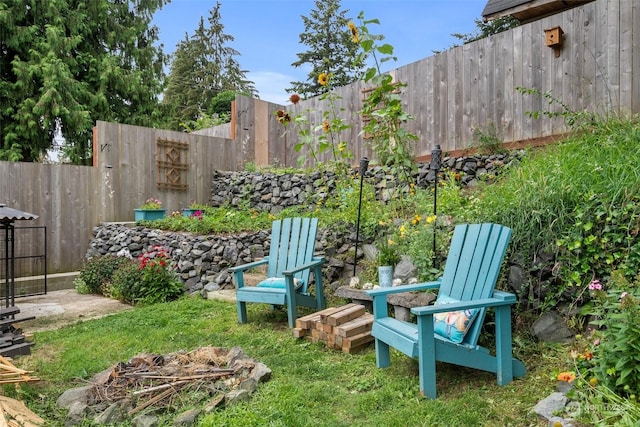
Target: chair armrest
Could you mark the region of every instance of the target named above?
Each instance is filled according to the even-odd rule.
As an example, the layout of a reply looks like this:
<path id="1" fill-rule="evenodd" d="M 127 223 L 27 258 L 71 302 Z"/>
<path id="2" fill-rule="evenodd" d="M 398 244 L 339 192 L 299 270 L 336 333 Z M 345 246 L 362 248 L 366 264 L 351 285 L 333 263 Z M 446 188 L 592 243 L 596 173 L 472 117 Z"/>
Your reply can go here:
<path id="1" fill-rule="evenodd" d="M 261 260 L 256 261 L 238 266 L 232 267 L 231 266 L 228 270 L 234 273 L 242 271 L 245 271 L 258 266 L 268 263 L 268 257 L 266 257 Z"/>
<path id="2" fill-rule="evenodd" d="M 425 282 L 416 284 L 399 286 L 386 288 L 380 288 L 373 290 L 367 290 L 364 292 L 373 297 L 373 309 L 374 319 L 380 319 L 388 316 L 387 301 L 387 295 L 399 293 L 432 289 L 438 289 L 441 283 L 440 280 L 430 282 Z"/>
<path id="3" fill-rule="evenodd" d="M 380 288 L 369 290 L 364 290 L 368 295 L 374 297 L 392 294 L 423 290 L 434 289 L 439 288 L 441 282 L 438 280 L 436 281 L 419 283 L 410 285 L 404 285 L 385 288 Z"/>
<path id="4" fill-rule="evenodd" d="M 498 296 L 494 292 L 494 297 L 470 301 L 464 301 L 453 303 L 411 308 L 411 312 L 417 316 L 430 315 L 446 312 L 477 308 L 484 308 L 501 306 L 514 304 L 516 301 L 515 295 L 500 291 Z"/>
<path id="5" fill-rule="evenodd" d="M 294 268 L 283 271 L 282 274 L 285 276 L 292 275 L 296 273 L 297 272 L 302 271 L 306 269 L 310 269 L 316 266 L 321 265 L 325 262 L 323 257 L 314 257 L 314 258 L 311 262 L 297 266 Z"/>

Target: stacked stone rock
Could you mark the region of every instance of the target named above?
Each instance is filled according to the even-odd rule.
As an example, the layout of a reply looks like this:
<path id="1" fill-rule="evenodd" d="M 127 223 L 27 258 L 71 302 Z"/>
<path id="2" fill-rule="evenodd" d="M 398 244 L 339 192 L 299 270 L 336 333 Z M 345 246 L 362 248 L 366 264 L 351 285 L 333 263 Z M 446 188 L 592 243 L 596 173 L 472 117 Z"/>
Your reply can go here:
<path id="1" fill-rule="evenodd" d="M 333 194 L 335 190 L 335 176 L 328 172 L 324 177 L 318 172 L 307 174 L 281 174 L 243 171 L 239 172 L 215 171 L 212 177 L 212 184 L 210 205 L 214 207 L 230 206 L 251 208 L 261 211 L 276 213 L 288 207 L 308 204 L 319 199 L 326 199 L 327 193 Z M 473 186 L 480 180 L 492 180 L 514 162 L 518 162 L 523 152 L 515 151 L 510 153 L 479 156 L 445 157 L 443 161 L 442 173 L 447 176 L 450 174 L 457 178 L 465 186 Z M 385 201 L 389 199 L 396 184 L 394 177 L 386 174 L 381 167 L 371 167 L 365 177 L 367 183 L 374 185 L 379 199 Z M 435 172 L 429 168 L 429 163 L 421 163 L 414 178 L 418 187 L 426 188 L 433 184 L 435 177 Z"/>
<path id="2" fill-rule="evenodd" d="M 251 262 L 267 255 L 269 250 L 270 230 L 226 236 L 212 235 L 203 235 L 166 231 L 118 223 L 105 223 L 93 228 L 93 236 L 86 254 L 87 259 L 98 256 L 111 255 L 129 256 L 135 258 L 154 245 L 159 245 L 170 249 L 172 260 L 177 264 L 177 271 L 188 293 L 199 292 L 203 294 L 220 289 L 233 289 L 232 276 L 228 269 L 233 266 Z M 349 250 L 352 239 L 351 233 L 342 234 L 327 230 L 321 230 L 318 234 L 316 252 L 324 255 L 326 259 L 322 274 L 329 287 L 346 272 L 343 255 Z"/>

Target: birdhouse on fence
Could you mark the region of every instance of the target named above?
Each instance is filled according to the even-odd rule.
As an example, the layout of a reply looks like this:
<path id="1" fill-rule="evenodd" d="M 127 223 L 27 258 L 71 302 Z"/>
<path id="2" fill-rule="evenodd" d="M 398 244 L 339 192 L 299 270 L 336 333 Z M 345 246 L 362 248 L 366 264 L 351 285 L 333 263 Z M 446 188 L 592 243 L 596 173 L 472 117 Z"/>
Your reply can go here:
<path id="1" fill-rule="evenodd" d="M 545 34 L 545 39 L 546 45 L 553 48 L 555 57 L 559 57 L 561 48 L 562 48 L 563 42 L 564 33 L 560 26 L 544 30 Z"/>

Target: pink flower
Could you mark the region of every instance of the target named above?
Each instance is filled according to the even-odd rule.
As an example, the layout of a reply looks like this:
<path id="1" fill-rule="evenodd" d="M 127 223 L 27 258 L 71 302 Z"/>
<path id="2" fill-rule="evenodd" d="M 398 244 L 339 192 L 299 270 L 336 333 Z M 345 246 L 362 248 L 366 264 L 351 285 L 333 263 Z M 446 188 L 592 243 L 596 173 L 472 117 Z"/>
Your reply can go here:
<path id="1" fill-rule="evenodd" d="M 624 292 L 622 292 L 620 296 L 620 300 L 621 300 L 627 296 L 629 294 L 626 291 Z"/>
<path id="2" fill-rule="evenodd" d="M 595 279 L 590 282 L 589 287 L 588 285 L 589 290 L 602 290 L 602 286 L 599 280 Z"/>

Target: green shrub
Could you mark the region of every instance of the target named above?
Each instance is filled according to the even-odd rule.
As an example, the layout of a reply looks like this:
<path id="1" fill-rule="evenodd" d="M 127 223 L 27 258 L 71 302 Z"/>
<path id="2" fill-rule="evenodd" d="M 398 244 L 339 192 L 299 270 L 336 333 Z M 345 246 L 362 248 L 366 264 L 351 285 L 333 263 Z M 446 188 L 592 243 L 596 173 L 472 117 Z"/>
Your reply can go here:
<path id="1" fill-rule="evenodd" d="M 489 121 L 486 127 L 478 127 L 474 128 L 472 133 L 473 139 L 473 147 L 477 148 L 478 152 L 481 154 L 493 154 L 505 152 L 507 150 L 501 146 L 504 139 L 501 130 L 494 121 Z"/>
<path id="2" fill-rule="evenodd" d="M 622 397 L 629 398 L 635 401 L 640 390 L 640 351 L 640 326 L 637 321 L 640 316 L 640 275 L 632 282 L 628 281 L 620 271 L 612 271 L 610 282 L 602 284 L 596 280 L 592 281 L 588 288 L 592 298 L 592 303 L 583 308 L 583 313 L 587 313 L 594 317 L 592 324 L 601 327 L 593 337 L 599 345 L 594 346 L 593 359 L 593 367 L 599 386 L 606 387 Z"/>
<path id="3" fill-rule="evenodd" d="M 125 303 L 133 305 L 139 297 L 139 289 L 143 279 L 143 275 L 138 261 L 131 260 L 131 261 L 120 266 L 120 267 L 113 275 L 110 287 L 110 297 L 117 299 Z"/>
<path id="4" fill-rule="evenodd" d="M 177 276 L 171 265 L 171 261 L 169 253 L 166 249 L 160 246 L 154 246 L 151 251 L 140 256 L 138 260 L 139 264 L 138 267 L 141 274 L 141 280 L 135 290 L 133 298 L 135 304 L 142 304 L 146 305 L 175 300 L 184 294 L 184 288 L 182 283 Z"/>
<path id="5" fill-rule="evenodd" d="M 632 273 L 640 264 L 640 247 L 634 244 L 634 237 L 638 232 L 638 197 L 634 195 L 640 190 L 640 176 L 637 172 L 637 159 L 640 155 L 640 129 L 637 119 L 611 119 L 592 122 L 588 131 L 570 137 L 566 142 L 545 148 L 525 157 L 518 169 L 511 169 L 497 184 L 484 187 L 481 195 L 473 200 L 470 219 L 500 223 L 513 229 L 510 251 L 519 255 L 526 269 L 547 268 L 557 274 L 554 286 L 550 286 L 541 303 L 543 307 L 551 307 L 562 301 L 575 303 L 583 286 L 596 275 L 605 274 L 605 269 L 620 268 Z M 550 255 L 550 264 L 546 266 L 538 265 L 541 253 Z"/>
<path id="6" fill-rule="evenodd" d="M 105 294 L 105 286 L 110 282 L 115 271 L 122 265 L 128 262 L 128 258 L 111 255 L 105 255 L 92 258 L 84 263 L 80 271 L 79 279 L 83 281 L 86 286 L 87 293 L 108 295 L 108 290 Z"/>
<path id="7" fill-rule="evenodd" d="M 78 294 L 89 294 L 91 293 L 88 287 L 84 281 L 80 277 L 76 277 L 73 281 L 74 287 L 75 289 Z"/>

